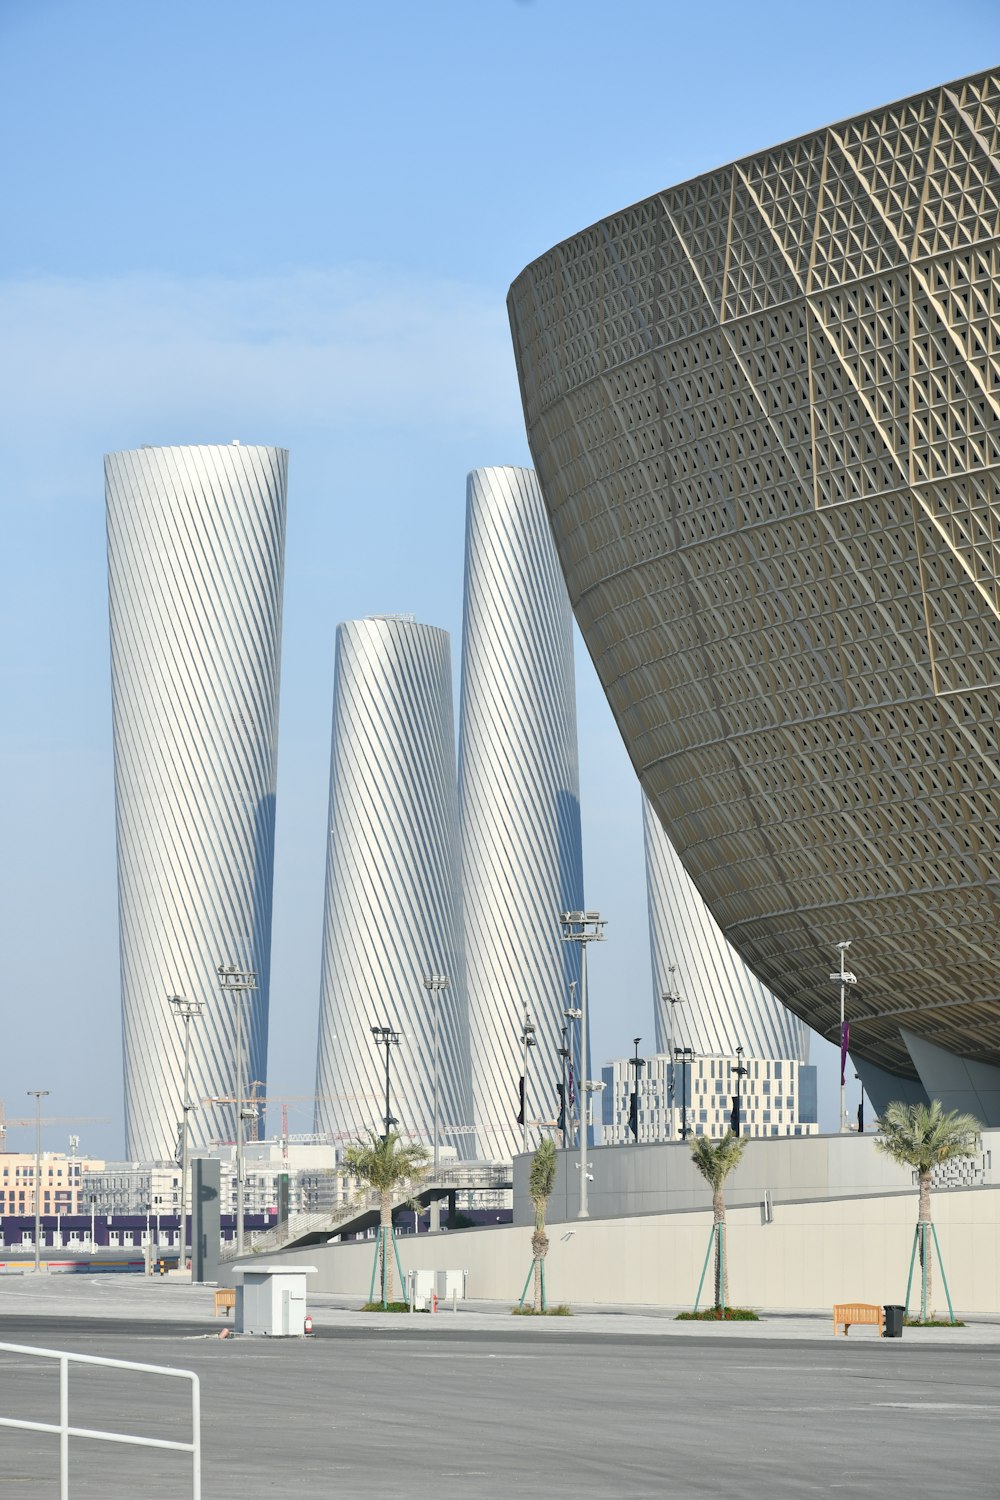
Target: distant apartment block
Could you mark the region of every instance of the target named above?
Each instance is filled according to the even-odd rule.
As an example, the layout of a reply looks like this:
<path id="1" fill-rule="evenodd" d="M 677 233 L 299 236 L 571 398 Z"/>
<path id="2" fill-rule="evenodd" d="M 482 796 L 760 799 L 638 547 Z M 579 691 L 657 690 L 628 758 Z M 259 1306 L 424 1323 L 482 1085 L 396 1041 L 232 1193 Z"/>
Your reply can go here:
<path id="1" fill-rule="evenodd" d="M 70 1157 L 61 1154 L 46 1152 L 40 1157 L 40 1198 L 39 1209 L 42 1214 L 73 1214 L 86 1211 L 86 1201 L 83 1191 L 84 1174 L 104 1167 L 104 1162 L 95 1159 Z M 35 1210 L 35 1157 L 33 1153 L 0 1153 L 0 1215 L 34 1214 Z"/>
<path id="2" fill-rule="evenodd" d="M 680 1141 L 686 1116 L 687 1139 L 699 1136 L 722 1137 L 732 1125 L 735 1095 L 740 1097 L 740 1135 L 747 1137 L 803 1136 L 818 1133 L 816 1067 L 799 1063 L 797 1059 L 741 1058 L 744 1075 L 738 1079 L 736 1054 L 675 1059 L 663 1053 L 640 1060 L 636 1138 L 629 1127 L 635 1075 L 634 1059 L 620 1058 L 603 1067 L 603 1145 Z"/>

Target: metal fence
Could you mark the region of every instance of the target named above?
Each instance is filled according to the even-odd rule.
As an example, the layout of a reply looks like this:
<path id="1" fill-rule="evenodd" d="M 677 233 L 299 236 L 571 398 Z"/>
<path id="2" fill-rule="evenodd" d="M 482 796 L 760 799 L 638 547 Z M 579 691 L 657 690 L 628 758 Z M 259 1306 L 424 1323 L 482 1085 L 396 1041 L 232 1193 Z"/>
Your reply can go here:
<path id="1" fill-rule="evenodd" d="M 153 1365 L 0 1342 L 0 1352 L 59 1361 L 59 1421 L 55 1423 L 0 1417 L 0 1426 L 58 1435 L 60 1447 L 60 1500 L 69 1500 L 70 1453 L 69 1442 L 70 1437 L 190 1453 L 192 1461 L 192 1500 L 201 1500 L 200 1382 L 195 1372 Z M 77 1427 L 70 1425 L 69 1400 L 69 1367 L 70 1363 L 111 1368 L 186 1380 L 191 1383 L 191 1442 L 118 1433 L 106 1430 Z"/>

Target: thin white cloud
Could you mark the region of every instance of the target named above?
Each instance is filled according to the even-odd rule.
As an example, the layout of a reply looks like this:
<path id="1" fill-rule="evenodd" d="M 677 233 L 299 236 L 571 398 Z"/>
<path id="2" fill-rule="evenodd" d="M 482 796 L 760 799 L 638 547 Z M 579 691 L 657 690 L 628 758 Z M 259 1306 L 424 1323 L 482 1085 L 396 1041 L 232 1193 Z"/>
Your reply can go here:
<path id="1" fill-rule="evenodd" d="M 50 450 L 68 445 L 83 431 L 131 432 L 145 421 L 151 424 L 150 440 L 160 441 L 165 427 L 240 435 L 246 440 L 285 441 L 284 433 L 318 427 L 422 428 L 438 421 L 490 429 L 518 424 L 519 408 L 503 296 L 460 282 L 415 278 L 364 266 L 330 271 L 295 271 L 258 278 L 173 278 L 159 274 L 84 280 L 30 279 L 0 284 L 0 325 L 6 350 L 0 381 L 0 403 L 18 446 L 45 440 Z"/>

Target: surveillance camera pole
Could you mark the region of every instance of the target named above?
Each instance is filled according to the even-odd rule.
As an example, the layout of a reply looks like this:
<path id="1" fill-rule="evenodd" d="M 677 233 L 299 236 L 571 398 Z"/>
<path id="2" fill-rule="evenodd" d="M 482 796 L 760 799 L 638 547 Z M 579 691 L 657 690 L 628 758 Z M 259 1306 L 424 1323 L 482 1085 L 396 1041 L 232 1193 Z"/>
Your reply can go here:
<path id="1" fill-rule="evenodd" d="M 604 940 L 606 923 L 596 911 L 562 912 L 560 919 L 563 940 L 581 944 L 581 1022 L 580 1069 L 582 1073 L 580 1095 L 581 1099 L 580 1120 L 580 1195 L 579 1218 L 589 1218 L 587 1186 L 587 1161 L 588 1131 L 586 1095 L 591 1091 L 590 1080 L 586 1078 L 589 1059 L 588 1043 L 587 945 L 591 942 Z"/>
<path id="2" fill-rule="evenodd" d="M 369 1028 L 377 1045 L 384 1045 L 386 1053 L 385 1064 L 385 1100 L 384 1131 L 383 1140 L 388 1141 L 391 1126 L 400 1123 L 391 1115 L 390 1104 L 390 1055 L 392 1046 L 398 1046 L 401 1041 L 402 1034 L 387 1026 L 374 1025 Z"/>
<path id="3" fill-rule="evenodd" d="M 244 992 L 257 990 L 257 979 L 254 970 L 240 970 L 236 965 L 218 965 L 217 972 L 219 984 L 224 993 L 232 993 L 235 1001 L 235 1075 L 236 1131 L 235 1159 L 236 1175 L 236 1257 L 242 1256 L 244 1248 L 244 1195 L 245 1191 L 244 1140 L 242 1012 Z"/>
<path id="4" fill-rule="evenodd" d="M 182 1113 L 181 1209 L 180 1216 L 181 1227 L 180 1264 L 183 1269 L 187 1243 L 189 1204 L 189 1160 L 190 1156 L 189 1115 L 193 1107 L 190 1097 L 190 1033 L 191 1021 L 201 1015 L 204 1007 L 201 999 L 189 999 L 183 995 L 174 994 L 167 997 L 172 1011 L 184 1024 L 184 1067 Z"/>
<path id="5" fill-rule="evenodd" d="M 528 1153 L 528 1107 L 529 1085 L 529 1050 L 536 1045 L 536 1030 L 529 1007 L 525 1004 L 524 1015 L 520 1040 L 522 1044 L 522 1074 L 523 1082 L 522 1105 L 522 1153 Z"/>

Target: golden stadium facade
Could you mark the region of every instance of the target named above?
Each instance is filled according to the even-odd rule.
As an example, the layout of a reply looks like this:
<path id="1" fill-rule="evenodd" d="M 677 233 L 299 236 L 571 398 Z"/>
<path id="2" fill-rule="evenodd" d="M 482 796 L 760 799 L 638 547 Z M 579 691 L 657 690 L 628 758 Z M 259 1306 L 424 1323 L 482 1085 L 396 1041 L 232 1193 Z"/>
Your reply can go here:
<path id="1" fill-rule="evenodd" d="M 509 307 L 529 436 L 574 610 L 642 784 L 709 908 L 748 966 L 795 1012 L 831 1039 L 838 1034 L 837 940 L 851 938 L 850 1051 L 875 1102 L 930 1093 L 1000 1124 L 1000 320 L 1000 73 L 965 79 L 769 150 L 660 193 L 577 234 L 532 263 L 512 285 Z"/>

